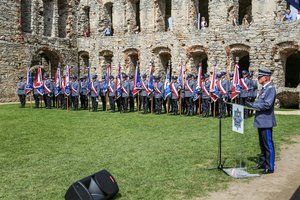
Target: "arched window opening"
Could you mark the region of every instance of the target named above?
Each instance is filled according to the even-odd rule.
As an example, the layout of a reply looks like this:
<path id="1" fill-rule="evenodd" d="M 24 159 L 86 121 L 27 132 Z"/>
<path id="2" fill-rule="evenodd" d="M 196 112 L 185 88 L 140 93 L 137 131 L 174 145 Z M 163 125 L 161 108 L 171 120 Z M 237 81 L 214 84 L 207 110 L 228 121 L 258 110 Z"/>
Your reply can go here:
<path id="1" fill-rule="evenodd" d="M 22 31 L 25 32 L 30 33 L 31 31 L 31 18 L 32 14 L 31 11 L 31 7 L 32 5 L 31 0 L 22 0 L 21 3 L 21 21 Z"/>
<path id="2" fill-rule="evenodd" d="M 198 22 L 201 29 L 205 29 L 203 28 L 204 24 L 204 20 L 206 22 L 206 26 L 210 25 L 209 24 L 208 3 L 209 5 L 208 0 L 199 0 L 198 9 L 198 18 L 199 22 Z"/>
<path id="3" fill-rule="evenodd" d="M 243 70 L 249 71 L 250 61 L 250 59 L 249 54 L 246 55 L 239 58 L 239 67 L 240 77 L 242 77 L 242 74 L 241 74 Z"/>
<path id="4" fill-rule="evenodd" d="M 298 87 L 298 86 L 300 82 L 300 64 L 299 66 L 300 60 L 300 51 L 298 51 L 288 57 L 286 61 L 286 65 L 285 82 L 285 87 L 289 87 L 294 88 Z"/>
<path id="5" fill-rule="evenodd" d="M 156 31 L 172 31 L 172 1 L 170 0 L 160 0 L 162 1 L 157 1 L 155 5 L 156 16 L 155 17 L 156 21 L 155 28 Z"/>
<path id="6" fill-rule="evenodd" d="M 44 12 L 43 10 L 44 24 L 44 36 L 49 36 L 49 38 L 52 34 L 53 25 L 54 9 L 54 5 L 52 0 L 44 0 L 43 2 L 43 6 Z"/>
<path id="7" fill-rule="evenodd" d="M 162 81 L 163 80 L 165 79 L 165 75 L 167 71 L 169 63 L 170 61 L 171 63 L 171 54 L 164 52 L 159 55 L 159 59 L 158 66 L 157 66 L 159 69 L 158 73 L 155 74 L 158 75 L 163 76 L 163 77 Z M 170 72 L 172 73 L 172 66 L 169 67 L 171 67 Z M 172 74 L 170 75 L 172 76 Z"/>
<path id="8" fill-rule="evenodd" d="M 245 25 L 249 25 L 251 23 L 252 19 L 252 0 L 239 0 L 239 24 Z"/>
<path id="9" fill-rule="evenodd" d="M 136 33 L 140 32 L 140 1 L 138 0 L 131 0 L 125 5 L 127 6 L 126 11 L 127 27 L 127 31 L 130 33 Z"/>
<path id="10" fill-rule="evenodd" d="M 66 23 L 68 15 L 68 6 L 67 1 L 63 0 L 58 0 L 58 31 L 58 36 L 62 38 L 65 38 L 66 36 Z"/>
<path id="11" fill-rule="evenodd" d="M 109 2 L 110 3 L 107 3 L 104 5 L 105 9 L 104 8 L 105 18 L 105 22 L 104 22 L 106 27 L 104 28 L 109 27 L 111 30 L 111 34 L 112 36 L 114 31 L 113 16 L 113 4 Z"/>
<path id="12" fill-rule="evenodd" d="M 79 52 L 79 74 L 82 75 L 87 73 L 88 72 L 88 68 L 90 65 L 89 60 L 89 56 L 88 52 Z"/>

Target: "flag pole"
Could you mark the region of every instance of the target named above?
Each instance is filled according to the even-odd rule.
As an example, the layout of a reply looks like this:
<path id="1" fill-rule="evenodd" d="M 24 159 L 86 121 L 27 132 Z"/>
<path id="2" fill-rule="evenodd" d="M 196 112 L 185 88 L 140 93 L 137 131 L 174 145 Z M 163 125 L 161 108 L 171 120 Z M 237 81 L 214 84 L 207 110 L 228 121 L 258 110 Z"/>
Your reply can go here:
<path id="1" fill-rule="evenodd" d="M 140 111 L 139 106 L 140 108 L 140 93 L 138 91 L 138 95 L 137 108 L 138 113 Z"/>
<path id="2" fill-rule="evenodd" d="M 180 116 L 182 113 L 182 90 L 180 90 Z"/>
<path id="3" fill-rule="evenodd" d="M 69 104 L 68 106 L 69 102 L 69 99 L 67 95 L 66 100 L 66 105 L 67 105 L 66 109 L 68 112 L 68 110 Z"/>
<path id="4" fill-rule="evenodd" d="M 153 91 L 151 94 L 151 114 L 153 114 Z"/>
<path id="5" fill-rule="evenodd" d="M 214 102 L 213 111 L 213 117 L 217 116 L 216 115 L 216 102 Z"/>
<path id="6" fill-rule="evenodd" d="M 201 93 L 199 96 L 199 101 L 198 105 L 199 117 L 201 114 Z"/>
<path id="7" fill-rule="evenodd" d="M 105 95 L 106 101 L 105 105 L 106 103 L 106 112 L 108 112 L 108 93 L 107 91 Z"/>

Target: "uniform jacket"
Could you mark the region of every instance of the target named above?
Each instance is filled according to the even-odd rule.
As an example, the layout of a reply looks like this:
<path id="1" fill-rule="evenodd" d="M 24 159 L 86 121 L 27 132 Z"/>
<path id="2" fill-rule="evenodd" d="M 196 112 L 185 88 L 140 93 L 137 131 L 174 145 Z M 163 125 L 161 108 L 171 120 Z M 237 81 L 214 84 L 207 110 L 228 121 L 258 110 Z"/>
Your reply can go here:
<path id="1" fill-rule="evenodd" d="M 81 81 L 80 84 L 81 88 L 80 93 L 81 95 L 86 96 L 87 94 L 86 87 L 87 89 L 87 81 Z"/>
<path id="2" fill-rule="evenodd" d="M 115 82 L 113 82 L 115 81 L 111 82 L 110 86 L 113 91 L 112 93 L 109 89 L 109 91 L 108 95 L 111 97 L 114 97 L 115 96 L 116 88 Z"/>
<path id="3" fill-rule="evenodd" d="M 128 80 L 126 80 L 122 82 L 122 92 L 122 97 L 128 97 L 130 92 L 130 84 Z M 124 89 L 126 92 L 123 91 Z"/>
<path id="4" fill-rule="evenodd" d="M 91 84 L 91 94 L 90 92 L 91 96 L 92 97 L 98 97 L 100 92 L 100 85 L 99 81 L 95 80 L 97 81 L 92 81 Z M 92 83 L 95 89 L 95 91 L 93 91 L 92 87 Z"/>
<path id="5" fill-rule="evenodd" d="M 71 82 L 71 88 L 72 88 L 71 92 L 71 96 L 79 96 L 80 92 L 80 85 L 78 81 L 73 81 L 75 82 Z"/>
<path id="6" fill-rule="evenodd" d="M 22 81 L 20 82 L 18 82 L 17 85 L 17 94 L 20 95 L 25 95 L 26 85 L 26 83 Z"/>
<path id="7" fill-rule="evenodd" d="M 208 92 L 209 93 L 211 81 L 210 80 L 206 80 L 208 81 L 203 82 L 203 87 L 205 87 Z M 209 97 L 202 89 L 202 99 L 210 99 L 210 95 Z"/>
<path id="8" fill-rule="evenodd" d="M 249 96 L 248 94 L 248 90 L 247 92 L 241 85 L 240 90 L 240 97 L 245 98 Z M 245 83 L 248 87 L 249 90 L 250 84 L 250 80 L 247 78 L 243 78 Z"/>
<path id="9" fill-rule="evenodd" d="M 256 109 L 255 117 L 254 122 L 254 127 L 259 128 L 271 128 L 277 125 L 276 124 L 276 123 L 274 111 L 274 105 L 276 97 L 276 92 L 275 87 L 271 84 L 273 83 L 268 83 L 263 87 L 258 96 L 256 100 L 252 105 L 253 108 Z"/>
<path id="10" fill-rule="evenodd" d="M 143 86 L 141 90 L 140 96 L 148 96 L 148 92 L 147 94 L 146 90 L 144 90 Z M 147 89 L 148 87 L 148 80 L 143 81 L 144 84 Z"/>
<path id="11" fill-rule="evenodd" d="M 192 90 L 193 91 L 194 91 L 196 86 L 194 81 L 192 80 L 188 80 L 187 79 L 186 84 L 188 84 Z M 187 87 L 186 85 L 185 88 L 184 93 L 185 97 L 193 97 L 193 92 L 190 92 Z"/>
<path id="12" fill-rule="evenodd" d="M 160 94 L 157 90 L 156 91 L 154 86 L 154 90 L 154 98 L 162 98 L 164 93 L 164 86 L 162 82 L 155 82 L 154 85 L 155 87 L 156 85 L 157 89 L 161 92 Z"/>

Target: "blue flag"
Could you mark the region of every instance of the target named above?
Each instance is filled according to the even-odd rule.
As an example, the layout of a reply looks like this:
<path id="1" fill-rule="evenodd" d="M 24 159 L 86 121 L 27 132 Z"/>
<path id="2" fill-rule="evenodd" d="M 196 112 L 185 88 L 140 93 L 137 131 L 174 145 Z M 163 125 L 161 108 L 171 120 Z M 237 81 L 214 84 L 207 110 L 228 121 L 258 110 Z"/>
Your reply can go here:
<path id="1" fill-rule="evenodd" d="M 26 86 L 26 95 L 30 93 L 33 89 L 33 82 L 31 72 L 29 67 L 28 66 L 27 75 L 27 79 L 26 83 L 27 81 Z"/>
<path id="2" fill-rule="evenodd" d="M 171 82 L 170 71 L 170 67 L 169 69 L 168 67 L 167 72 L 165 79 L 164 89 L 165 93 L 164 96 L 165 100 L 170 94 L 171 96 L 171 88 L 170 86 Z"/>
<path id="3" fill-rule="evenodd" d="M 91 82 L 90 71 L 90 67 L 88 67 L 88 78 L 87 76 L 88 81 L 87 79 L 86 93 L 89 94 L 91 90 Z"/>
<path id="4" fill-rule="evenodd" d="M 148 84 L 148 88 L 150 92 L 153 92 L 154 90 L 154 85 L 153 74 L 152 65 L 151 63 L 150 70 L 149 79 Z"/>

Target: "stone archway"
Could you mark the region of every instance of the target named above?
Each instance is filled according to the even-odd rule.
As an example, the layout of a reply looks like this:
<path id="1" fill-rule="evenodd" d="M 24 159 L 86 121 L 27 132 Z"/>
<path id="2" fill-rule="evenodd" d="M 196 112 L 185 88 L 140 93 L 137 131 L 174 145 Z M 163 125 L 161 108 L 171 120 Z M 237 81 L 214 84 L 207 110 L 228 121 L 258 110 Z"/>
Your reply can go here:
<path id="1" fill-rule="evenodd" d="M 56 70 L 61 63 L 62 65 L 64 61 L 63 61 L 62 57 L 59 52 L 54 49 L 50 49 L 47 47 L 46 47 L 39 49 L 32 57 L 32 58 L 30 66 L 38 66 L 38 65 L 42 66 L 43 72 L 48 72 L 50 77 L 55 75 Z M 33 74 L 35 74 L 36 68 L 32 68 L 35 70 L 32 70 Z"/>
<path id="2" fill-rule="evenodd" d="M 140 57 L 140 53 L 138 49 L 132 48 L 130 48 L 123 51 L 124 53 L 124 62 L 125 64 L 124 69 L 125 67 L 124 71 L 126 74 L 133 75 L 138 62 Z"/>
<path id="3" fill-rule="evenodd" d="M 233 44 L 226 47 L 227 59 L 227 70 L 229 71 L 233 71 L 235 62 L 238 61 L 240 68 L 240 72 L 243 70 L 249 71 L 253 71 L 249 69 L 250 65 L 250 53 L 249 55 L 250 50 L 250 46 L 243 44 Z"/>
<path id="4" fill-rule="evenodd" d="M 89 53 L 85 51 L 80 51 L 78 54 L 78 62 L 79 66 L 78 67 L 79 73 L 80 75 L 85 74 L 87 74 L 88 70 L 89 65 L 90 67 L 89 60 Z"/>
<path id="5" fill-rule="evenodd" d="M 112 63 L 113 57 L 114 56 L 112 51 L 108 50 L 102 50 L 99 54 L 99 61 L 101 69 L 102 74 L 104 74 L 109 64 L 113 67 Z M 111 72 L 112 74 L 112 71 Z"/>
<path id="6" fill-rule="evenodd" d="M 154 60 L 154 75 L 161 75 L 164 80 L 164 78 L 169 62 L 171 62 L 172 55 L 171 54 L 171 50 L 167 47 L 157 47 L 153 49 L 152 52 L 155 56 L 153 62 Z"/>
<path id="7" fill-rule="evenodd" d="M 298 59 L 298 54 L 300 50 L 300 46 L 297 42 L 291 41 L 285 41 L 287 42 L 282 42 L 277 44 L 273 49 L 274 67 L 274 71 L 273 75 L 275 84 L 280 87 L 289 87 L 290 83 L 290 81 L 286 79 L 294 79 L 295 81 L 294 85 L 296 84 L 297 80 L 299 80 L 297 69 L 296 65 L 292 64 Z M 299 66 L 299 62 L 298 64 L 297 66 Z"/>
<path id="8" fill-rule="evenodd" d="M 207 49 L 200 45 L 196 45 L 189 47 L 187 50 L 188 63 L 187 68 L 188 72 L 186 73 L 190 73 L 197 74 L 199 64 L 203 65 L 202 66 L 202 74 L 207 73 L 208 63 L 207 65 L 208 58 L 207 53 Z"/>
<path id="9" fill-rule="evenodd" d="M 294 53 L 287 57 L 286 63 L 285 83 L 285 87 L 288 87 L 295 88 L 299 86 L 300 86 L 300 52 L 299 50 L 294 52 L 292 52 Z"/>

